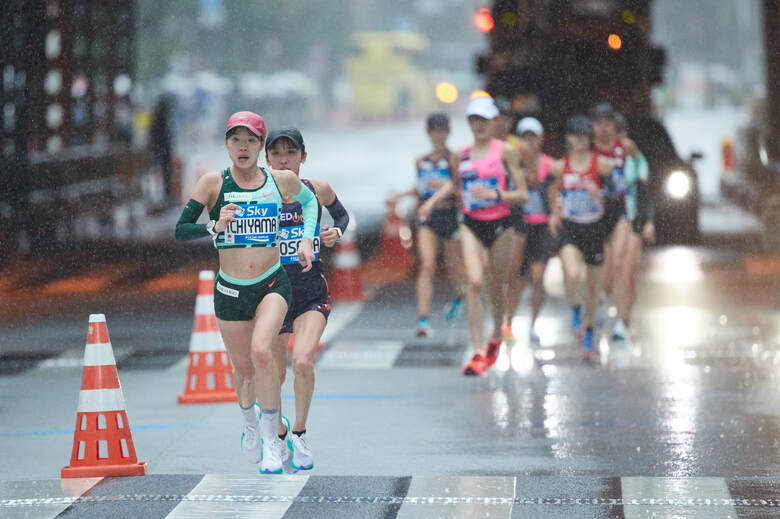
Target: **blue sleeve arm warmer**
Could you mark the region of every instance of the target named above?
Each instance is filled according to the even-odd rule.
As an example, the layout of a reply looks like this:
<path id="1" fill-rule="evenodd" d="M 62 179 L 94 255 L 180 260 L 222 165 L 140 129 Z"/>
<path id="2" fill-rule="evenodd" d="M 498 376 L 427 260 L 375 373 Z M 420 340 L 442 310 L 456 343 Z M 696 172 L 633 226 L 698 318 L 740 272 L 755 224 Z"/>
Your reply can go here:
<path id="1" fill-rule="evenodd" d="M 175 228 L 175 239 L 180 240 L 189 240 L 210 236 L 205 224 L 199 224 L 195 223 L 203 210 L 205 206 L 194 199 L 190 199 L 185 206 Z"/>
<path id="2" fill-rule="evenodd" d="M 346 210 L 337 197 L 334 196 L 334 201 L 330 205 L 326 206 L 327 209 L 334 221 L 334 226 L 340 229 L 342 233 L 346 232 L 346 229 L 349 222 L 349 216 Z"/>
<path id="3" fill-rule="evenodd" d="M 301 183 L 299 192 L 293 196 L 294 199 L 301 203 L 303 218 L 304 222 L 303 223 L 304 228 L 303 233 L 303 237 L 313 240 L 317 224 L 318 206 L 318 202 L 312 191 Z"/>

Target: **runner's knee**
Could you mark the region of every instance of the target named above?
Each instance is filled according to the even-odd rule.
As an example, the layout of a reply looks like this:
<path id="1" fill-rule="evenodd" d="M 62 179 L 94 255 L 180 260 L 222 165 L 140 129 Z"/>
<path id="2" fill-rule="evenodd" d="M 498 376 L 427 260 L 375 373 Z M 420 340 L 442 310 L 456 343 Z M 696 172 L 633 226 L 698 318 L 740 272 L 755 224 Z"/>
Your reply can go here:
<path id="1" fill-rule="evenodd" d="M 299 355 L 297 356 L 293 356 L 292 365 L 295 376 L 306 376 L 314 372 L 314 360 L 311 356 L 307 355 Z"/>
<path id="2" fill-rule="evenodd" d="M 484 282 L 482 278 L 472 278 L 468 280 L 468 287 L 470 291 L 474 293 L 481 294 L 483 288 Z"/>
<path id="3" fill-rule="evenodd" d="M 269 348 L 254 348 L 252 351 L 252 361 L 255 369 L 259 370 L 263 370 L 268 369 L 272 365 L 273 361 L 273 355 Z"/>

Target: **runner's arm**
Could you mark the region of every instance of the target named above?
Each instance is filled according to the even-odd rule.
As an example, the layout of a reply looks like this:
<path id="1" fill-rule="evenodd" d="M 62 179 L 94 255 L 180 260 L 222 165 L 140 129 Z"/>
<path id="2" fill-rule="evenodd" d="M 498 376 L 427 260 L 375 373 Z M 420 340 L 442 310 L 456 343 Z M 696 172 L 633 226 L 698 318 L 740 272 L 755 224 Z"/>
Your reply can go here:
<path id="1" fill-rule="evenodd" d="M 176 240 L 190 240 L 213 235 L 207 229 L 207 225 L 210 225 L 213 231 L 213 224 L 198 224 L 196 223 L 200 215 L 212 197 L 212 189 L 214 186 L 214 178 L 219 174 L 207 174 L 200 178 L 196 184 L 190 199 L 185 205 L 180 217 L 176 224 L 174 235 Z"/>
<path id="2" fill-rule="evenodd" d="M 312 240 L 314 236 L 317 222 L 318 202 L 316 197 L 311 190 L 305 187 L 294 173 L 288 170 L 277 171 L 275 171 L 277 180 L 282 186 L 286 195 L 291 196 L 301 204 L 303 219 L 303 238 Z"/>
<path id="3" fill-rule="evenodd" d="M 637 174 L 636 184 L 637 210 L 644 223 L 653 222 L 654 218 L 654 207 L 648 183 L 649 173 L 649 167 L 646 159 L 642 153 L 638 153 L 640 154 L 634 159 L 636 164 Z"/>
<path id="4" fill-rule="evenodd" d="M 641 154 L 641 152 L 635 142 L 632 139 L 626 138 L 622 140 L 624 148 L 629 156 L 636 158 Z"/>
<path id="5" fill-rule="evenodd" d="M 515 184 L 515 189 L 510 191 L 496 191 L 497 198 L 502 199 L 511 204 L 523 204 L 527 202 L 529 197 L 523 173 L 520 167 L 520 160 L 518 150 L 512 145 L 506 142 L 502 144 L 502 159 L 509 171 Z"/>
<path id="6" fill-rule="evenodd" d="M 298 258 L 304 273 L 311 269 L 314 258 L 313 247 L 313 240 L 317 225 L 319 204 L 317 198 L 311 190 L 306 187 L 292 171 L 286 170 L 272 170 L 275 179 L 283 198 L 287 196 L 291 196 L 300 203 L 303 217 L 303 235 L 298 250 Z"/>
<path id="7" fill-rule="evenodd" d="M 312 182 L 315 188 L 321 204 L 326 207 L 334 222 L 334 228 L 338 230 L 338 235 L 335 241 L 341 237 L 346 230 L 349 220 L 349 216 L 346 210 L 337 197 L 334 190 L 327 182 L 319 180 L 313 180 Z M 322 226 L 321 236 L 331 228 L 328 226 Z"/>

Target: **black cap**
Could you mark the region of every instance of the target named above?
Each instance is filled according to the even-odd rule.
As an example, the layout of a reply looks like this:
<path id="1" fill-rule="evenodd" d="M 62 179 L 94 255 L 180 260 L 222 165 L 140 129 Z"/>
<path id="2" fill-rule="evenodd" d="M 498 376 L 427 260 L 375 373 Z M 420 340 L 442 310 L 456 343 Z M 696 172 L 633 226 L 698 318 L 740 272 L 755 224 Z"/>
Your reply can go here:
<path id="1" fill-rule="evenodd" d="M 279 138 L 288 138 L 302 153 L 305 152 L 305 147 L 302 135 L 297 128 L 289 127 L 284 127 L 272 130 L 268 134 L 266 140 L 265 148 L 267 152 Z"/>
<path id="2" fill-rule="evenodd" d="M 593 127 L 589 118 L 583 115 L 576 115 L 567 120 L 566 126 L 566 134 L 585 134 L 592 135 L 593 131 Z"/>
<path id="3" fill-rule="evenodd" d="M 435 112 L 428 116 L 426 122 L 426 126 L 427 130 L 440 130 L 449 131 L 450 127 L 449 118 L 447 114 L 443 112 Z"/>
<path id="4" fill-rule="evenodd" d="M 611 103 L 600 103 L 594 106 L 589 112 L 590 118 L 594 119 L 600 117 L 608 117 L 614 119 L 615 117 L 615 110 Z"/>
<path id="5" fill-rule="evenodd" d="M 511 102 L 505 97 L 497 97 L 493 99 L 496 106 L 499 110 L 500 114 L 507 115 L 512 115 L 513 113 Z"/>
<path id="6" fill-rule="evenodd" d="M 617 127 L 617 131 L 628 131 L 628 122 L 626 118 L 620 112 L 615 112 L 613 116 Z"/>

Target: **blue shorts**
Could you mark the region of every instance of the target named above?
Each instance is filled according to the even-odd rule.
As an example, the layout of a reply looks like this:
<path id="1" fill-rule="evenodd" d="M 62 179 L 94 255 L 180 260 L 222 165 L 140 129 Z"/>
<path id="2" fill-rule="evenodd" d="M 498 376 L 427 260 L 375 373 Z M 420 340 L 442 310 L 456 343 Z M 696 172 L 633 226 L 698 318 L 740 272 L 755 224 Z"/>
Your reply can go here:
<path id="1" fill-rule="evenodd" d="M 304 273 L 296 272 L 289 275 L 292 288 L 292 297 L 280 333 L 293 333 L 293 324 L 296 319 L 308 311 L 316 311 L 322 313 L 327 321 L 331 307 L 331 299 L 326 279 L 321 272 L 310 272 Z"/>

